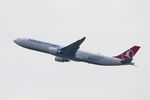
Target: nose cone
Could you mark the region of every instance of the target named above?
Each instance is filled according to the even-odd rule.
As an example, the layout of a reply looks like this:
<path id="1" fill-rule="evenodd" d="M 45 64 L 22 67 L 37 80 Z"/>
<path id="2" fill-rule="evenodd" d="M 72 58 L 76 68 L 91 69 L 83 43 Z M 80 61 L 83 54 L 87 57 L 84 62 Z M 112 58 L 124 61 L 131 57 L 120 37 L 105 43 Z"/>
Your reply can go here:
<path id="1" fill-rule="evenodd" d="M 21 46 L 24 45 L 27 40 L 28 39 L 23 39 L 17 38 L 19 39 L 16 39 L 13 41 L 17 44 Z"/>
<path id="2" fill-rule="evenodd" d="M 15 43 L 17 44 L 17 39 L 15 39 L 14 42 Z"/>
<path id="3" fill-rule="evenodd" d="M 21 43 L 20 42 L 20 39 L 18 39 L 20 38 L 16 39 L 13 41 L 17 44 Z"/>

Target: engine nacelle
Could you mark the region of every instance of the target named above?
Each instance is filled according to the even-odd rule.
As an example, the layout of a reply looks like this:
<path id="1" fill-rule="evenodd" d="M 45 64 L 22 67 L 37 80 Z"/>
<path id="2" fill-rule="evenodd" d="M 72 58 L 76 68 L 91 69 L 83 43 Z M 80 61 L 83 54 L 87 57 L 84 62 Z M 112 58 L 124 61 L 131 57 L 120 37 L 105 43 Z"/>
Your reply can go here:
<path id="1" fill-rule="evenodd" d="M 49 53 L 54 55 L 57 54 L 58 49 L 55 47 L 49 47 Z"/>
<path id="2" fill-rule="evenodd" d="M 59 57 L 55 57 L 55 61 L 62 62 L 69 62 L 69 60 L 64 58 Z"/>

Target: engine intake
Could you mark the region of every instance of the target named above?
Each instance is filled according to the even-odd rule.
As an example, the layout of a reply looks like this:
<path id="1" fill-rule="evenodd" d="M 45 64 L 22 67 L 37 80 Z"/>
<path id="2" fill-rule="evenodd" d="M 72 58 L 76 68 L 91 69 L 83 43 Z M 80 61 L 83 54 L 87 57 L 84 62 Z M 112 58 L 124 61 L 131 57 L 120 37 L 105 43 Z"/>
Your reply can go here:
<path id="1" fill-rule="evenodd" d="M 55 57 L 55 61 L 62 62 L 69 62 L 69 60 L 65 58 L 59 57 Z"/>

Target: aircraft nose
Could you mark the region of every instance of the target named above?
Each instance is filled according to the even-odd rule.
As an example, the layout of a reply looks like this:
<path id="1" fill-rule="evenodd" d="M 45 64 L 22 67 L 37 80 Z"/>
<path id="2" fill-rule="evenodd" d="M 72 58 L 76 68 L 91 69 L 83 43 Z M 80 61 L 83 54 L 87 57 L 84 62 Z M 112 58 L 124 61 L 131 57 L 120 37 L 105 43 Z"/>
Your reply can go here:
<path id="1" fill-rule="evenodd" d="M 17 38 L 19 39 L 15 39 L 14 42 L 19 45 L 22 45 L 24 41 L 24 39 L 23 39 Z"/>
<path id="2" fill-rule="evenodd" d="M 14 42 L 15 43 L 18 41 L 15 39 Z"/>
<path id="3" fill-rule="evenodd" d="M 17 39 L 16 39 L 13 41 L 17 44 L 19 44 L 19 38 Z"/>

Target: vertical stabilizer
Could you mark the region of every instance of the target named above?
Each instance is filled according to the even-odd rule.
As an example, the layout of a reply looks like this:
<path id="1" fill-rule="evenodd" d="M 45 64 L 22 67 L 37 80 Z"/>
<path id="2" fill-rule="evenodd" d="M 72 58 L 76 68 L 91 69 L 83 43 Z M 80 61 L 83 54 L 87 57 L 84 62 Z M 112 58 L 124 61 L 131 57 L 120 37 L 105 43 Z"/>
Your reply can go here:
<path id="1" fill-rule="evenodd" d="M 133 46 L 133 47 L 129 49 L 121 54 L 117 56 L 114 56 L 114 58 L 122 59 L 123 60 L 132 59 L 137 52 L 140 48 L 140 46 Z"/>

